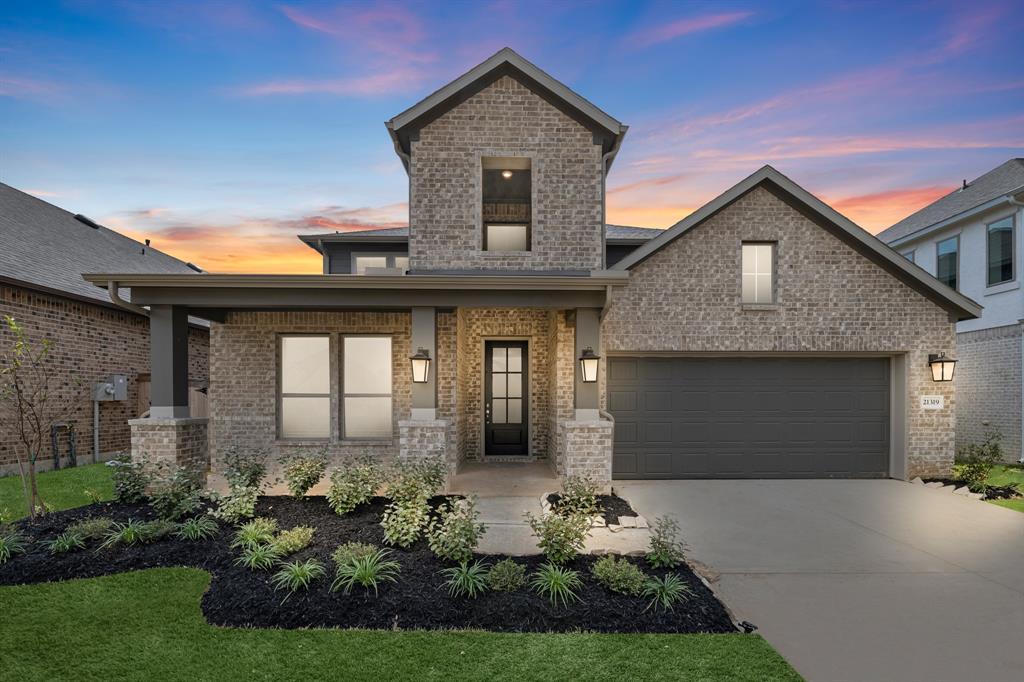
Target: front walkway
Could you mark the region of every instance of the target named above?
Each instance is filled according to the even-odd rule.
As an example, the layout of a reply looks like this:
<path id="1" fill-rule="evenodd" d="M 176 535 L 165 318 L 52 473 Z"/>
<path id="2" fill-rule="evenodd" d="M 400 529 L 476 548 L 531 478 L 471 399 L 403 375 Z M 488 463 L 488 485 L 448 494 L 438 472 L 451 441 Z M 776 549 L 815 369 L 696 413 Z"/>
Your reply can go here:
<path id="1" fill-rule="evenodd" d="M 693 560 L 704 566 L 717 593 L 739 619 L 755 623 L 764 637 L 808 680 L 986 680 L 1020 680 L 1024 669 L 1024 514 L 898 481 L 724 481 L 618 482 L 619 493 L 651 518 L 667 512 L 678 517 Z"/>

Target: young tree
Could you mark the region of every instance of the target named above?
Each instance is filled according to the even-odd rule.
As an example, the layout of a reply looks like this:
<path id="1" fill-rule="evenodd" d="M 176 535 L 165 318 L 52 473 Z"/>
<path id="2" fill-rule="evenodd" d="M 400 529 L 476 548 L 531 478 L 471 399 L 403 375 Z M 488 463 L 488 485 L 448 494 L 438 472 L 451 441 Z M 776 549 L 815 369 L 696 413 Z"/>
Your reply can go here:
<path id="1" fill-rule="evenodd" d="M 5 315 L 4 322 L 13 342 L 0 349 L 0 424 L 17 437 L 19 445 L 16 451 L 27 507 L 32 518 L 45 514 L 46 510 L 38 491 L 36 480 L 36 462 L 48 439 L 52 427 L 73 410 L 75 391 L 71 390 L 76 382 L 59 371 L 51 360 L 52 342 L 47 338 L 36 344 L 29 338 L 24 329 L 13 317 Z"/>

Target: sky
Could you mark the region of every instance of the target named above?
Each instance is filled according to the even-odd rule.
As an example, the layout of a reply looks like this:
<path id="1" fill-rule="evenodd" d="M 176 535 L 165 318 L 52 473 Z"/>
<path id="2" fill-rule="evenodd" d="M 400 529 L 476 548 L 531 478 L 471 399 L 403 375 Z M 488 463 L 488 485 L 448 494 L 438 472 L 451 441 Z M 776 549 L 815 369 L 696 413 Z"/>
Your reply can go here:
<path id="1" fill-rule="evenodd" d="M 155 247 L 213 272 L 319 272 L 322 259 L 295 235 L 407 224 L 407 179 L 383 123 L 507 45 L 630 127 L 608 180 L 608 222 L 667 228 L 768 162 L 873 234 L 1024 150 L 1024 15 L 1012 0 L 958 2 L 638 2 L 309 2 L 0 0 L 0 181 L 139 239 L 150 238 Z"/>

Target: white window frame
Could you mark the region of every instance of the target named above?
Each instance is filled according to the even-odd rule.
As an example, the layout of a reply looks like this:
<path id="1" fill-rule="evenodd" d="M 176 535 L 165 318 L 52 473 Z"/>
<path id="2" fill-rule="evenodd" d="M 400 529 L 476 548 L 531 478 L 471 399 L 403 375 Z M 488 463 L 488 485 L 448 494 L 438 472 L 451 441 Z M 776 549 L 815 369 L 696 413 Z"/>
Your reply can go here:
<path id="1" fill-rule="evenodd" d="M 396 258 L 405 258 L 407 262 L 406 268 L 403 268 L 403 272 L 408 270 L 408 252 L 375 252 L 362 251 L 350 253 L 351 263 L 350 270 L 351 274 L 359 274 L 357 268 L 357 258 L 362 257 L 368 257 L 385 258 L 386 268 L 397 268 L 396 262 Z"/>
<path id="2" fill-rule="evenodd" d="M 916 249 L 912 249 L 912 250 L 905 252 L 901 254 L 905 259 L 912 263 L 916 263 L 915 259 L 916 257 Z"/>
<path id="3" fill-rule="evenodd" d="M 340 431 L 341 439 L 347 441 L 386 441 L 393 440 L 395 425 L 394 411 L 395 405 L 395 393 L 394 358 L 395 342 L 393 336 L 386 334 L 341 334 L 339 341 L 339 350 L 341 361 L 341 376 L 339 388 L 340 395 L 339 400 L 341 416 Z M 388 369 L 390 377 L 390 391 L 386 393 L 349 393 L 346 388 L 345 381 L 344 365 L 346 350 L 346 343 L 347 338 L 378 338 L 387 339 L 389 343 L 389 362 Z M 391 407 L 389 416 L 390 432 L 387 436 L 349 436 L 347 429 L 346 398 L 389 398 Z"/>
<path id="4" fill-rule="evenodd" d="M 745 306 L 772 306 L 777 304 L 777 242 L 759 240 L 741 241 L 740 261 L 741 259 L 740 293 L 741 304 Z M 770 281 L 770 301 L 749 301 L 744 298 L 743 289 L 743 279 L 748 275 L 755 276 L 755 299 L 757 290 L 756 283 L 757 277 L 764 275 L 768 274 Z M 769 273 L 765 273 L 758 270 L 748 271 L 744 251 L 746 246 L 770 246 L 771 260 Z"/>
<path id="5" fill-rule="evenodd" d="M 332 417 L 333 408 L 331 404 L 333 399 L 333 394 L 330 379 L 328 379 L 328 391 L 324 393 L 287 393 L 283 390 L 284 382 L 283 351 L 286 338 L 322 338 L 328 341 L 327 366 L 323 370 L 330 377 L 332 371 L 330 364 L 333 353 L 333 341 L 330 334 L 311 333 L 307 334 L 297 333 L 278 334 L 277 341 L 277 367 L 276 406 L 277 418 L 276 431 L 278 440 L 297 441 L 330 442 L 333 430 Z M 327 435 L 322 437 L 310 436 L 289 436 L 284 433 L 283 416 L 284 398 L 326 398 L 328 402 L 328 424 Z"/>
<path id="6" fill-rule="evenodd" d="M 1012 214 L 985 224 L 985 241 L 986 245 L 985 254 L 985 279 L 987 288 L 996 287 L 1013 282 L 1017 279 L 1017 263 L 1016 250 L 1017 246 L 1016 223 L 1016 214 Z M 991 243 L 989 239 L 991 227 L 997 223 L 1003 222 L 1008 219 L 1010 221 L 1011 243 L 1010 251 L 1011 263 L 1011 276 L 1009 279 L 994 283 L 989 281 L 990 247 Z"/>

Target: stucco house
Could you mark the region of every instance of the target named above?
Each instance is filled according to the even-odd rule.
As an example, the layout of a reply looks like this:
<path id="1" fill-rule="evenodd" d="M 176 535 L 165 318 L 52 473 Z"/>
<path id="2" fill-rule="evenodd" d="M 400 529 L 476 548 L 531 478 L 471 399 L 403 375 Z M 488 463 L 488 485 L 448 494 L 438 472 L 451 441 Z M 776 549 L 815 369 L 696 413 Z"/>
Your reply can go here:
<path id="1" fill-rule="evenodd" d="M 507 48 L 390 120 L 386 129 L 409 178 L 410 226 L 403 230 L 303 237 L 325 257 L 323 275 L 179 275 L 87 274 L 85 279 L 101 287 L 131 287 L 135 302 L 150 306 L 154 359 L 152 414 L 132 422 L 134 455 L 216 470 L 228 447 L 267 448 L 279 456 L 294 450 L 325 447 L 336 464 L 366 453 L 384 460 L 441 455 L 453 477 L 466 462 L 548 461 L 555 475 L 586 474 L 606 486 L 618 478 L 691 478 L 904 477 L 948 474 L 954 455 L 954 381 L 934 381 L 929 355 L 956 356 L 955 323 L 980 316 L 981 307 L 911 263 L 769 166 L 763 167 L 667 231 L 655 232 L 605 225 L 605 183 L 628 127 Z M 209 421 L 188 419 L 185 405 L 187 314 L 211 319 Z"/>
<path id="2" fill-rule="evenodd" d="M 911 261 L 949 286 L 984 304 L 983 316 L 957 323 L 958 360 L 957 447 L 982 440 L 990 431 L 1001 434 L 1005 459 L 1024 461 L 1022 405 L 1024 390 L 1022 359 L 1024 312 L 1024 292 L 1021 288 L 1021 241 L 1017 232 L 1024 219 L 1024 158 L 1013 158 L 972 181 L 964 180 L 961 186 L 880 233 L 878 237 Z"/>
<path id="3" fill-rule="evenodd" d="M 69 397 L 74 408 L 63 417 L 74 425 L 77 460 L 84 463 L 130 449 L 129 421 L 147 411 L 150 354 L 147 312 L 141 309 L 129 310 L 113 302 L 103 291 L 82 280 L 81 272 L 112 270 L 120 272 L 174 274 L 195 273 L 198 269 L 159 250 L 0 182 L 0 320 L 7 314 L 17 320 L 33 340 L 48 338 L 53 344 L 51 357 L 66 377 L 72 377 L 80 384 Z M 209 327 L 203 320 L 192 319 L 187 327 L 189 354 L 187 379 L 194 388 L 206 386 Z M 18 472 L 14 431 L 0 428 L 0 475 Z M 124 392 L 115 400 L 93 401 L 93 385 L 113 375 L 125 377 Z M 58 433 L 58 450 L 67 465 L 68 434 Z M 54 466 L 51 448 L 39 458 L 38 467 L 43 471 Z M 6 325 L 0 322 L 0 346 L 9 347 L 12 337 Z M 122 289 L 121 296 L 130 299 L 130 292 Z"/>

